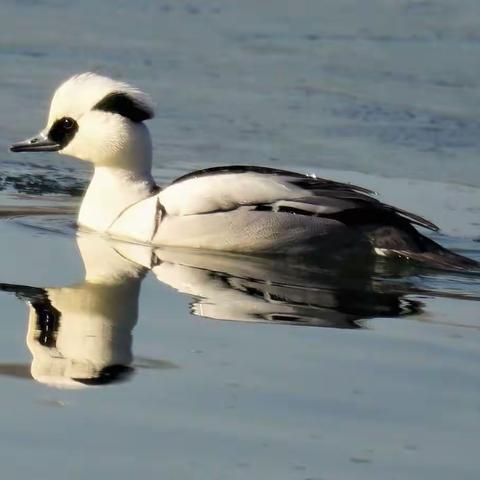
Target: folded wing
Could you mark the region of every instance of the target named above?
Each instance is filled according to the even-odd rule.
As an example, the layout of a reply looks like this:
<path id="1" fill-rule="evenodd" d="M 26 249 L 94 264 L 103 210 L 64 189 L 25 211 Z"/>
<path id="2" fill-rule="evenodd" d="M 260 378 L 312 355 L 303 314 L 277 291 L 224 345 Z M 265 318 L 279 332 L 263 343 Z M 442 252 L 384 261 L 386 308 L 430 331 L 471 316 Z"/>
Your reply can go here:
<path id="1" fill-rule="evenodd" d="M 347 224 L 363 224 L 378 221 L 397 221 L 415 224 L 434 231 L 439 230 L 436 225 L 417 215 L 382 203 L 371 195 L 375 192 L 353 185 L 277 169 L 247 166 L 213 167 L 212 168 L 196 171 L 179 178 L 159 193 L 158 198 L 168 215 L 187 216 L 230 211 L 240 208 L 249 207 L 253 210 L 291 213 L 295 215 L 301 215 L 333 218 Z"/>

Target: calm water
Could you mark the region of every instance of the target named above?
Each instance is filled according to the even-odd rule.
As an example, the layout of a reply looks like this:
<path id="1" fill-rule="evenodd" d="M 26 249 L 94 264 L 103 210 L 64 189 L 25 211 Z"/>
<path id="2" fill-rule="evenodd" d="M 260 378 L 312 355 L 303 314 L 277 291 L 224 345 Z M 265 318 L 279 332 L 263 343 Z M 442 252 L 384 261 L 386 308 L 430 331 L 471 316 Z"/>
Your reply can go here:
<path id="1" fill-rule="evenodd" d="M 52 154 L 9 154 L 8 145 L 42 128 L 53 89 L 68 75 L 91 69 L 130 81 L 149 92 L 157 103 L 157 118 L 150 122 L 155 148 L 155 175 L 161 183 L 189 170 L 217 164 L 250 163 L 283 167 L 357 183 L 378 191 L 382 199 L 425 216 L 443 227 L 434 239 L 480 261 L 480 79 L 479 3 L 466 1 L 283 1 L 203 2 L 3 0 L 0 21 L 0 100 L 3 106 L 0 118 L 0 218 L 2 335 L 0 341 L 1 426 L 0 453 L 3 478 L 210 479 L 477 479 L 479 474 L 480 399 L 480 276 L 425 271 L 384 263 L 361 265 L 330 261 L 316 265 L 158 249 L 109 242 L 93 235 L 76 236 L 74 223 L 80 195 L 89 175 L 89 166 Z"/>

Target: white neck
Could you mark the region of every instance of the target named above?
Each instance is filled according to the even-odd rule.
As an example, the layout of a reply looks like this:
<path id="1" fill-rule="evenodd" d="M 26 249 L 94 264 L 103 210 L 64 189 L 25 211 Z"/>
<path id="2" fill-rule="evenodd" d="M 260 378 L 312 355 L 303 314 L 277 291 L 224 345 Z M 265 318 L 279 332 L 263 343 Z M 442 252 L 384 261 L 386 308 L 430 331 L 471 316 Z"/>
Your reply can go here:
<path id="1" fill-rule="evenodd" d="M 82 202 L 78 218 L 79 225 L 101 232 L 105 232 L 122 212 L 128 207 L 139 201 L 154 195 L 155 183 L 150 172 L 150 168 L 134 171 L 129 169 L 107 166 L 97 166 L 92 179 Z"/>
<path id="2" fill-rule="evenodd" d="M 126 208 L 153 195 L 155 188 L 155 183 L 151 175 L 152 155 L 152 146 L 149 131 L 143 123 L 135 123 L 128 121 L 117 115 L 110 115 L 105 118 L 100 115 L 97 124 L 90 118 L 90 131 L 86 127 L 83 132 L 83 137 L 73 140 L 63 152 L 91 162 L 95 165 L 94 174 L 87 191 L 84 196 L 78 218 L 78 224 L 96 231 L 105 232 Z M 97 127 L 92 134 L 92 124 Z M 111 137 L 116 139 L 112 142 Z"/>

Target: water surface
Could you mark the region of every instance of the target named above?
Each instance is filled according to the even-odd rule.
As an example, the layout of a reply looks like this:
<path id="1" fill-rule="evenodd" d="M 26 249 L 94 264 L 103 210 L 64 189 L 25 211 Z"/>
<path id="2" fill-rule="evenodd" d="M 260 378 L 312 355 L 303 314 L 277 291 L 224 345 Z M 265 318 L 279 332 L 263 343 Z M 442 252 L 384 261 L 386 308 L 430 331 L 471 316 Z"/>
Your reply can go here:
<path id="1" fill-rule="evenodd" d="M 479 319 L 480 278 L 476 275 L 428 271 L 381 262 L 361 265 L 329 261 L 316 265 L 137 247 L 76 234 L 74 223 L 81 193 L 91 173 L 88 165 L 51 154 L 8 154 L 6 146 L 41 129 L 53 88 L 68 75 L 91 69 L 131 81 L 151 93 L 157 104 L 157 118 L 149 123 L 155 144 L 155 176 L 161 184 L 189 170 L 220 164 L 251 163 L 310 172 L 374 189 L 385 201 L 427 217 L 443 229 L 432 237 L 449 248 L 480 260 L 480 167 L 477 158 L 479 139 L 478 5 L 473 1 L 319 2 L 107 2 L 7 1 L 2 6 L 0 37 L 2 115 L 0 119 L 0 240 L 2 267 L 0 365 L 2 392 L 0 449 L 4 476 L 11 479 L 65 477 L 74 479 L 101 478 L 243 479 L 247 477 L 289 479 L 477 479 L 480 466 L 477 451 L 480 438 Z"/>

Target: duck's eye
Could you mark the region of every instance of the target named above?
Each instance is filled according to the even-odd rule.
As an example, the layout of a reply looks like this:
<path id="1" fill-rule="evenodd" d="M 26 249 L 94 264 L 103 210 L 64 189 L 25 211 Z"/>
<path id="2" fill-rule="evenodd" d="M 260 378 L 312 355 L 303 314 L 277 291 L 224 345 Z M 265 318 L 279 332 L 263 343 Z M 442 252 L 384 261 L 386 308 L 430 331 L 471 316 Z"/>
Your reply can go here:
<path id="1" fill-rule="evenodd" d="M 57 143 L 63 148 L 70 142 L 75 135 L 78 130 L 78 125 L 76 121 L 70 117 L 62 117 L 54 122 L 48 134 L 49 139 Z"/>
<path id="2" fill-rule="evenodd" d="M 73 128 L 75 124 L 75 122 L 72 118 L 68 117 L 64 117 L 61 121 L 62 122 L 62 126 L 65 130 L 69 130 Z"/>

